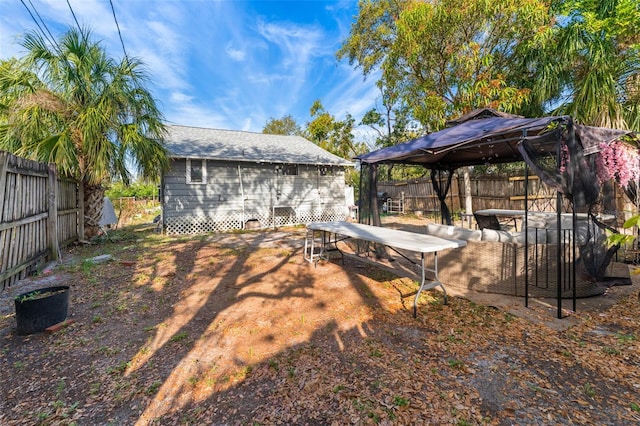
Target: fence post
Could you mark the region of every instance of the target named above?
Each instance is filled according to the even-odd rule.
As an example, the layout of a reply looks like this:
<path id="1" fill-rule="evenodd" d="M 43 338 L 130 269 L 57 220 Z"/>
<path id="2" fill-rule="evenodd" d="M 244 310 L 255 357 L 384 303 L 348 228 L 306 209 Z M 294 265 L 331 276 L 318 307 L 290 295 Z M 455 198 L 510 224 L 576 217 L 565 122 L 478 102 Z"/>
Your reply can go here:
<path id="1" fill-rule="evenodd" d="M 9 152 L 0 151 L 0 189 L 3 193 L 0 193 L 0 224 L 3 220 L 4 205 L 5 199 L 6 193 L 5 195 L 6 176 L 8 172 Z"/>
<path id="2" fill-rule="evenodd" d="M 85 232 L 84 227 L 84 185 L 83 180 L 80 180 L 77 185 L 77 206 L 78 210 L 77 223 L 77 231 L 78 241 L 84 241 L 84 236 Z"/>
<path id="3" fill-rule="evenodd" d="M 58 236 L 58 190 L 57 171 L 55 163 L 49 163 L 48 168 L 48 192 L 47 196 L 48 202 L 48 222 L 47 226 L 48 230 L 48 238 L 50 255 L 53 261 L 60 259 L 60 252 Z"/>

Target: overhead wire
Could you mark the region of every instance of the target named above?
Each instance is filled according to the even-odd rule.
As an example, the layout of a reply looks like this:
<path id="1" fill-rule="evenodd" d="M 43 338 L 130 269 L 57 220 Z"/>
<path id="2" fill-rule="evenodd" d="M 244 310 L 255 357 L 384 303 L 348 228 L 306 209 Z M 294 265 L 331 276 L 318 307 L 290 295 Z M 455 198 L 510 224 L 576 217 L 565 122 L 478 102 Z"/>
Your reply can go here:
<path id="1" fill-rule="evenodd" d="M 78 21 L 74 11 L 71 5 L 69 0 L 66 0 L 68 6 L 70 10 L 74 20 L 79 30 L 80 29 L 82 32 L 82 29 Z"/>
<path id="2" fill-rule="evenodd" d="M 128 62 L 128 57 L 124 42 L 122 36 L 118 21 L 116 15 L 114 6 L 112 0 L 109 0 L 111 7 L 113 16 L 117 29 L 119 37 L 121 43 L 125 58 Z"/>
<path id="3" fill-rule="evenodd" d="M 20 0 L 23 5 L 27 10 L 32 19 L 44 37 L 52 46 L 60 51 L 60 48 L 56 41 L 54 37 L 46 25 L 44 21 L 31 1 L 29 0 L 29 3 L 40 20 L 39 23 L 30 8 L 26 4 L 24 0 Z M 41 26 L 40 21 L 42 24 Z"/>

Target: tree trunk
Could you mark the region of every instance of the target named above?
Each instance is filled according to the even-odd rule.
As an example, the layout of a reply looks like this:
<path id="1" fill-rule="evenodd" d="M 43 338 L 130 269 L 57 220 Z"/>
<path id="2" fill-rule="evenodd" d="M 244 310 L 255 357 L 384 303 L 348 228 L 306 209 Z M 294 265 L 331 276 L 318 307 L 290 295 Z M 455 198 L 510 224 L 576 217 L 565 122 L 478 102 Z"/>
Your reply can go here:
<path id="1" fill-rule="evenodd" d="M 87 240 L 99 234 L 100 229 L 99 224 L 102 215 L 103 201 L 105 190 L 101 185 L 92 185 L 85 182 L 84 189 L 84 206 L 85 228 L 85 234 L 84 236 Z"/>
<path id="2" fill-rule="evenodd" d="M 473 214 L 472 196 L 471 185 L 470 171 L 470 167 L 464 167 L 463 170 L 464 192 L 465 192 L 465 214 Z"/>

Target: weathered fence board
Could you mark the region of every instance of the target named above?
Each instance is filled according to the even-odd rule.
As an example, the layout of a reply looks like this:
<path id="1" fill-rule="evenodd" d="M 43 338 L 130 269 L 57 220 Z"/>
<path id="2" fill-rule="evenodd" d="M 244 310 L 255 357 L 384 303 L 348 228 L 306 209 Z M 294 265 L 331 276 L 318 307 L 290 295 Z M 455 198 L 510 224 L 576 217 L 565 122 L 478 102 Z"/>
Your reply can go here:
<path id="1" fill-rule="evenodd" d="M 504 177 L 500 176 L 476 176 L 471 178 L 471 186 L 472 206 L 473 210 L 494 209 L 521 210 L 525 209 L 525 178 L 521 176 Z M 402 181 L 378 182 L 378 192 L 386 192 L 386 197 L 396 200 L 403 199 L 405 213 L 417 213 L 440 218 L 440 204 L 430 179 L 425 178 Z M 546 211 L 556 211 L 556 192 L 533 175 L 529 176 L 527 196 L 529 210 Z M 462 176 L 454 176 L 450 190 L 447 196 L 447 203 L 452 213 L 463 213 L 465 196 L 464 187 Z M 625 221 L 627 213 L 636 210 L 634 206 L 622 191 L 617 191 L 614 204 L 616 212 L 608 211 L 604 213 L 616 213 L 620 215 L 619 226 Z"/>
<path id="2" fill-rule="evenodd" d="M 78 184 L 71 180 L 58 178 L 55 165 L 37 162 L 18 157 L 9 153 L 0 151 L 0 291 L 37 269 L 44 261 L 59 258 L 60 243 L 67 244 L 78 239 L 78 223 L 83 221 L 78 204 Z"/>
<path id="3" fill-rule="evenodd" d="M 379 192 L 386 192 L 388 197 L 395 200 L 404 199 L 404 212 L 421 212 L 426 215 L 439 215 L 440 211 L 440 202 L 431 182 L 429 178 L 424 178 L 407 181 L 379 182 L 377 187 Z M 447 203 L 451 210 L 455 211 L 460 209 L 461 202 L 457 180 L 452 180 L 451 187 L 447 199 Z"/>

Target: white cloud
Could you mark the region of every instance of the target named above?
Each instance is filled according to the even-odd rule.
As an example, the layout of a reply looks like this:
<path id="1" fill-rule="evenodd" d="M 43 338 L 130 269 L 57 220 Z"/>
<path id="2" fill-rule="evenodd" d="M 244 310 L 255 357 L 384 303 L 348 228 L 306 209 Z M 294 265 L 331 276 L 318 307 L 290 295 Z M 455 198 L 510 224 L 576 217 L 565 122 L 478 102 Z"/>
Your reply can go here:
<path id="1" fill-rule="evenodd" d="M 229 57 L 234 60 L 240 62 L 244 60 L 246 56 L 246 52 L 242 50 L 233 48 L 234 47 L 228 46 L 225 50 Z"/>
<path id="2" fill-rule="evenodd" d="M 252 122 L 251 118 L 246 118 L 242 126 L 241 130 L 246 131 L 255 131 L 252 126 Z"/>
<path id="3" fill-rule="evenodd" d="M 319 16 L 316 21 L 293 21 L 296 12 L 273 15 L 267 4 L 258 2 L 191 1 L 112 0 L 127 53 L 141 59 L 145 64 L 151 79 L 149 86 L 168 120 L 176 124 L 259 131 L 267 120 L 290 114 L 303 125 L 308 118 L 308 111 L 314 99 L 321 99 L 327 111 L 341 120 L 348 111 L 358 121 L 366 110 L 370 109 L 379 96 L 372 77 L 363 83 L 361 74 L 345 64 L 337 64 L 334 55 L 351 23 L 354 6 L 352 1 L 293 3 L 289 6 Z M 109 54 L 117 58 L 123 55 L 109 0 L 69 0 L 80 23 L 90 27 L 99 40 L 103 40 Z M 36 26 L 20 2 L 12 0 L 0 0 L 0 57 L 12 56 L 22 47 L 10 42 L 14 36 Z M 49 25 L 61 32 L 65 25 L 75 25 L 65 0 L 31 0 Z"/>
<path id="4" fill-rule="evenodd" d="M 187 103 L 192 101 L 193 97 L 183 93 L 179 92 L 173 92 L 170 94 L 170 98 L 171 102 L 180 103 Z"/>
<path id="5" fill-rule="evenodd" d="M 270 43 L 270 48 L 274 47 L 282 53 L 281 65 L 286 69 L 292 66 L 297 69 L 306 69 L 311 58 L 324 55 L 326 52 L 322 42 L 324 35 L 322 29 L 318 27 L 308 27 L 292 24 L 284 24 L 266 23 L 259 20 L 258 25 L 259 34 Z"/>
<path id="6" fill-rule="evenodd" d="M 226 117 L 206 108 L 197 106 L 189 103 L 183 104 L 172 104 L 165 112 L 165 117 L 169 123 L 189 126 L 215 128 L 225 128 Z"/>
<path id="7" fill-rule="evenodd" d="M 97 0 L 68 0 L 80 25 L 90 27 L 94 34 L 108 38 L 117 37 L 117 27 L 113 17 L 113 13 L 109 3 Z M 74 26 L 76 25 L 67 2 L 59 0 L 45 0 L 44 3 L 46 4 L 50 19 L 57 19 L 59 22 Z M 118 17 L 119 3 L 114 0 L 114 8 Z"/>

